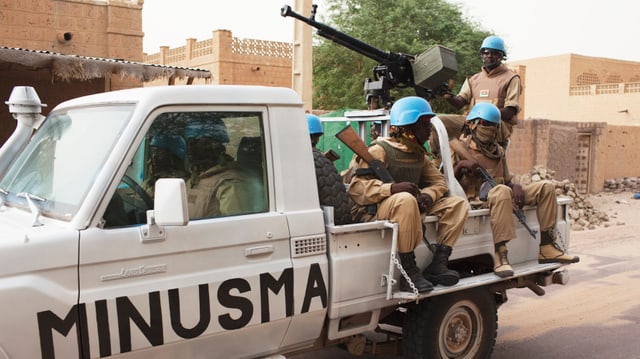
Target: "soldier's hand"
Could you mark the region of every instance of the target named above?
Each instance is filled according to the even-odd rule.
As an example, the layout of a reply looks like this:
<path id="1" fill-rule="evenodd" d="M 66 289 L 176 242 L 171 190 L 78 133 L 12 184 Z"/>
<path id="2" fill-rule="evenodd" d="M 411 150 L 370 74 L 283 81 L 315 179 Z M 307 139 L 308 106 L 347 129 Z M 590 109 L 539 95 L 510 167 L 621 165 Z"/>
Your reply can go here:
<path id="1" fill-rule="evenodd" d="M 433 93 L 437 96 L 443 96 L 448 95 L 449 97 L 453 95 L 449 86 L 446 82 L 443 82 L 437 87 L 433 89 Z"/>
<path id="2" fill-rule="evenodd" d="M 417 198 L 418 205 L 421 213 L 429 213 L 433 205 L 433 200 L 429 195 L 424 193 L 420 193 Z"/>
<path id="3" fill-rule="evenodd" d="M 513 196 L 513 203 L 518 209 L 522 209 L 524 205 L 524 192 L 521 185 L 519 184 L 513 184 L 511 185 Z"/>
<path id="4" fill-rule="evenodd" d="M 457 173 L 462 174 L 466 172 L 469 172 L 473 174 L 477 174 L 479 171 L 480 166 L 476 161 L 470 160 L 466 160 L 466 159 L 458 162 L 456 166 L 456 177 L 458 178 Z"/>
<path id="5" fill-rule="evenodd" d="M 391 193 L 393 194 L 401 192 L 406 192 L 411 194 L 415 197 L 417 197 L 420 193 L 420 191 L 417 185 L 411 182 L 400 182 L 396 183 L 391 184 Z"/>

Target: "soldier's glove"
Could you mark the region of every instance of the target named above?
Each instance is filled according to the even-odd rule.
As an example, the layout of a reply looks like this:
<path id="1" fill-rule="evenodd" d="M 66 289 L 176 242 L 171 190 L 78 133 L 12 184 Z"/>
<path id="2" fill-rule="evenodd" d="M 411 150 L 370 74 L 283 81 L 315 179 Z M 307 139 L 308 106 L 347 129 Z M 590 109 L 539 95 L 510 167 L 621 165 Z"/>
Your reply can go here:
<path id="1" fill-rule="evenodd" d="M 518 209 L 522 209 L 524 205 L 524 192 L 521 185 L 519 184 L 511 184 L 510 186 L 512 190 L 513 196 L 513 203 Z"/>
<path id="2" fill-rule="evenodd" d="M 411 182 L 400 182 L 396 183 L 392 183 L 391 186 L 391 193 L 393 194 L 401 192 L 406 192 L 411 194 L 415 197 L 416 197 L 420 194 L 420 190 L 417 185 Z"/>
<path id="3" fill-rule="evenodd" d="M 432 90 L 435 95 L 439 97 L 441 97 L 445 95 L 453 95 L 450 88 L 446 82 L 443 82 L 442 84 Z"/>
<path id="4" fill-rule="evenodd" d="M 420 210 L 421 213 L 429 213 L 433 205 L 433 200 L 429 195 L 421 192 L 417 198 L 418 206 Z"/>
<path id="5" fill-rule="evenodd" d="M 464 159 L 466 160 L 462 160 L 457 163 L 454 169 L 454 174 L 457 179 L 459 179 L 465 174 L 470 173 L 475 175 L 479 172 L 479 168 L 480 166 L 476 161 L 468 160 Z"/>

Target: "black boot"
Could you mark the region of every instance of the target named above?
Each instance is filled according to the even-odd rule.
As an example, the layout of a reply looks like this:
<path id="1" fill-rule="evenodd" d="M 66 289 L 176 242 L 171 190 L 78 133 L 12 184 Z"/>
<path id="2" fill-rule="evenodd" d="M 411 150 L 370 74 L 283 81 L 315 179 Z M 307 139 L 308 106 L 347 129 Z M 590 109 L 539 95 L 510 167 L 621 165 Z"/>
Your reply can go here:
<path id="1" fill-rule="evenodd" d="M 432 261 L 424 271 L 423 274 L 426 279 L 435 285 L 440 284 L 446 286 L 452 286 L 459 282 L 459 275 L 456 271 L 448 269 L 448 260 L 452 251 L 451 247 L 444 245 L 438 244 L 434 253 Z"/>
<path id="2" fill-rule="evenodd" d="M 420 292 L 430 291 L 433 290 L 433 285 L 428 281 L 424 278 L 420 270 L 415 261 L 415 256 L 414 252 L 410 252 L 406 253 L 397 253 L 401 264 L 411 281 L 418 290 Z M 412 288 L 401 273 L 399 283 L 399 291 L 413 292 Z"/>

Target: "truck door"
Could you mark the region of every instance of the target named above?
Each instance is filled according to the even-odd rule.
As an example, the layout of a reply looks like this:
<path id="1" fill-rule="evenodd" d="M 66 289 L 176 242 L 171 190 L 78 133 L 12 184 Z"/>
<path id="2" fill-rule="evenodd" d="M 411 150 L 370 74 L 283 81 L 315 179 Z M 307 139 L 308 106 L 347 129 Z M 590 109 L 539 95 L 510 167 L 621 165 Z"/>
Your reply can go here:
<path id="1" fill-rule="evenodd" d="M 122 175 L 116 178 L 105 200 L 99 225 L 81 234 L 79 263 L 80 300 L 86 307 L 89 338 L 86 342 L 91 357 L 102 357 L 124 353 L 143 358 L 208 357 L 228 358 L 254 356 L 277 351 L 293 314 L 289 291 L 293 292 L 293 270 L 290 256 L 288 227 L 284 215 L 274 210 L 270 156 L 266 150 L 270 140 L 264 126 L 265 108 L 204 108 L 196 110 L 190 108 L 167 108 L 152 115 L 153 122 L 133 149 Z M 186 182 L 190 221 L 186 226 L 168 226 L 152 232 L 147 224 L 146 212 L 153 207 L 153 188 L 156 178 L 183 178 Z"/>

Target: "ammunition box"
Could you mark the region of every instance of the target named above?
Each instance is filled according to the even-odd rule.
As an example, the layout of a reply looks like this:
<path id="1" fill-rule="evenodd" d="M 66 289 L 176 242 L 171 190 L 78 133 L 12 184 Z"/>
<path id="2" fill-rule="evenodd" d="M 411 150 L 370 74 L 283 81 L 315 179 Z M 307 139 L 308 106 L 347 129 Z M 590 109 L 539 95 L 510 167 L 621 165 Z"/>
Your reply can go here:
<path id="1" fill-rule="evenodd" d="M 418 86 L 428 89 L 432 89 L 437 87 L 444 83 L 448 83 L 449 80 L 454 78 L 457 72 L 457 62 L 454 51 L 440 45 L 436 45 L 416 56 L 415 60 L 412 67 L 413 69 L 414 83 Z"/>

